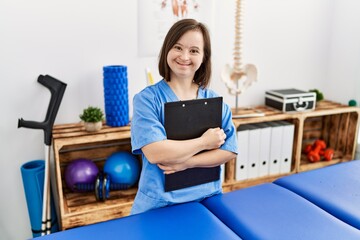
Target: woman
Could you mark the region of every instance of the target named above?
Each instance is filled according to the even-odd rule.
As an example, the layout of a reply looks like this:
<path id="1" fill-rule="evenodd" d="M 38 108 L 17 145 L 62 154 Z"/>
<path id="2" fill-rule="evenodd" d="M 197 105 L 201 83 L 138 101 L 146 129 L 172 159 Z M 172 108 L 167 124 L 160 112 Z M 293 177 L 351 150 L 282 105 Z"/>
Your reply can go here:
<path id="1" fill-rule="evenodd" d="M 168 102 L 217 97 L 215 92 L 207 88 L 209 84 L 211 75 L 211 45 L 208 30 L 203 24 L 191 19 L 184 19 L 175 23 L 166 35 L 159 57 L 159 73 L 164 79 L 154 85 L 147 87 L 135 96 L 133 102 L 133 114 L 131 132 L 132 149 L 134 154 L 142 154 L 143 163 L 138 190 L 131 213 L 134 214 L 157 208 L 179 203 L 204 200 L 203 199 L 222 192 L 221 179 L 211 182 L 168 192 L 164 192 L 164 174 L 170 174 L 190 168 L 199 167 L 211 167 L 218 166 L 236 157 L 237 151 L 236 131 L 232 122 L 231 109 L 223 103 L 222 128 L 210 128 L 199 138 L 178 141 L 167 139 L 164 124 L 164 103 Z"/>

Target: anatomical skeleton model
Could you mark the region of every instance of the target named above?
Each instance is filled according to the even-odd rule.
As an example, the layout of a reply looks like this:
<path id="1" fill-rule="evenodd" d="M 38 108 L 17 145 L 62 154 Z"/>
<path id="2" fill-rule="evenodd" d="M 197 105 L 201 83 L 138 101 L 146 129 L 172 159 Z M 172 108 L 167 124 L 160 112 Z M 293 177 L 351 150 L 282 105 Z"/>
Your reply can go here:
<path id="1" fill-rule="evenodd" d="M 257 81 L 257 70 L 254 64 L 247 64 L 243 66 L 241 57 L 242 51 L 242 10 L 242 0 L 236 0 L 235 28 L 235 38 L 234 51 L 233 55 L 234 59 L 233 68 L 228 64 L 226 65 L 221 74 L 221 79 L 225 84 L 228 90 L 231 95 L 235 95 L 236 99 L 236 113 L 238 109 L 238 96 L 246 90 L 253 82 Z"/>

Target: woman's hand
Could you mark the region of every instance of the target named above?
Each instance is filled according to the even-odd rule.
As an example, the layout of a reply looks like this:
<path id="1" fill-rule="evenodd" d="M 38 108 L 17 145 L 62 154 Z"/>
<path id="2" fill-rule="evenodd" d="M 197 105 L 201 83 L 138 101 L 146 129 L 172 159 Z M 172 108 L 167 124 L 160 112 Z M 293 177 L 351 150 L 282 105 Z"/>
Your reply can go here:
<path id="1" fill-rule="evenodd" d="M 209 150 L 218 148 L 225 143 L 226 135 L 223 130 L 224 129 L 218 128 L 209 128 L 201 137 L 204 142 L 205 149 Z"/>
<path id="2" fill-rule="evenodd" d="M 151 164 L 161 164 L 165 165 L 181 163 L 187 160 L 197 154 L 205 150 L 209 150 L 218 149 L 225 141 L 226 135 L 222 129 L 218 128 L 209 129 L 199 137 L 197 138 L 186 140 L 170 140 L 168 139 L 151 143 L 141 148 L 143 152 Z"/>
<path id="3" fill-rule="evenodd" d="M 164 171 L 164 174 L 171 174 L 177 172 L 182 171 L 187 169 L 186 160 L 185 162 L 173 164 L 166 165 L 162 164 L 157 164 L 157 165 L 160 169 Z"/>
<path id="4" fill-rule="evenodd" d="M 199 138 L 202 140 L 203 144 L 205 150 L 212 150 L 217 149 L 222 145 L 225 143 L 226 135 L 223 130 L 224 129 L 216 128 L 210 128 Z M 180 162 L 169 162 L 165 164 L 166 163 L 157 163 L 158 167 L 164 171 L 164 174 L 169 174 L 185 170 L 189 168 L 195 167 L 191 163 L 194 157 L 195 156 L 193 156 L 188 159 L 184 161 Z"/>

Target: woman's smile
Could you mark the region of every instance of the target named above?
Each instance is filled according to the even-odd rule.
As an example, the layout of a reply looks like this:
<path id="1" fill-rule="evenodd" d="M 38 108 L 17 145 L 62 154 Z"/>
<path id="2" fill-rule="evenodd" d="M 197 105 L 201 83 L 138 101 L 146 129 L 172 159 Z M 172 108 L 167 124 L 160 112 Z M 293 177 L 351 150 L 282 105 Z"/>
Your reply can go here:
<path id="1" fill-rule="evenodd" d="M 172 71 L 171 76 L 173 79 L 170 80 L 175 80 L 176 78 L 187 79 L 190 81 L 192 81 L 196 71 L 198 70 L 202 63 L 204 54 L 203 51 L 204 46 L 204 42 L 203 37 L 201 32 L 195 30 L 189 31 L 182 36 L 174 45 L 168 53 L 167 58 L 167 62 L 169 66 Z"/>

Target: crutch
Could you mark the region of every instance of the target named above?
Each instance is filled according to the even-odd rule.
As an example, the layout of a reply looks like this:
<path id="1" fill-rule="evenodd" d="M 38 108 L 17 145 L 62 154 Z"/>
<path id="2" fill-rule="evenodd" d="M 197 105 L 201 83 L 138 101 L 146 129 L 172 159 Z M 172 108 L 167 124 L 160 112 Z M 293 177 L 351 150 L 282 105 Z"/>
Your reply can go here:
<path id="1" fill-rule="evenodd" d="M 42 129 L 44 132 L 45 154 L 45 168 L 43 196 L 42 211 L 42 220 L 41 235 L 50 234 L 51 232 L 51 225 L 50 192 L 50 149 L 52 137 L 52 130 L 55 119 L 62 99 L 66 88 L 66 84 L 48 75 L 40 75 L 37 80 L 41 84 L 50 90 L 51 96 L 46 115 L 45 120 L 42 122 L 28 121 L 21 118 L 18 121 L 18 128 L 22 127 L 36 129 Z"/>

